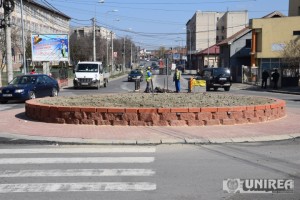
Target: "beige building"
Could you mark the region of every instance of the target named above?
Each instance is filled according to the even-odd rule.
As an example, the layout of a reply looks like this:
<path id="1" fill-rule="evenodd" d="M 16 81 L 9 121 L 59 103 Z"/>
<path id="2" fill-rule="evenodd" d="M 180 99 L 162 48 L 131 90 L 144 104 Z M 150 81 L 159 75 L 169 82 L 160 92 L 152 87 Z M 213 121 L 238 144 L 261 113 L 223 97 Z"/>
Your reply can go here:
<path id="1" fill-rule="evenodd" d="M 23 14 L 25 35 L 25 39 L 32 34 L 69 34 L 70 31 L 69 26 L 70 17 L 58 11 L 40 4 L 33 1 L 23 0 Z M 12 40 L 13 58 L 13 65 L 14 71 L 19 71 L 22 64 L 22 33 L 21 12 L 21 8 L 20 1 L 15 1 L 15 6 L 14 10 L 11 14 L 11 20 L 12 36 L 16 39 Z M 3 9 L 1 7 L 0 12 L 0 19 L 3 19 L 4 17 Z M 4 29 L 0 29 L 0 37 L 4 35 Z M 0 48 L 0 63 L 2 63 L 2 59 L 1 50 Z"/>
<path id="2" fill-rule="evenodd" d="M 293 17 L 280 17 L 270 18 L 250 19 L 250 28 L 253 30 L 252 35 L 252 66 L 261 66 L 262 62 L 262 59 L 277 59 L 282 57 L 281 55 L 282 51 L 288 42 L 300 36 L 300 16 Z"/>
<path id="3" fill-rule="evenodd" d="M 192 58 L 197 59 L 193 55 L 198 53 L 209 47 L 214 45 L 219 42 L 229 37 L 237 32 L 247 26 L 248 22 L 248 11 L 241 11 L 219 12 L 205 12 L 197 11 L 191 19 L 187 22 L 186 27 L 187 39 L 186 37 L 187 44 L 188 54 L 192 54 L 188 58 L 191 58 L 193 62 L 192 67 L 197 61 Z"/>
<path id="4" fill-rule="evenodd" d="M 283 71 L 282 67 L 286 65 L 282 61 L 282 52 L 287 44 L 292 40 L 300 37 L 300 16 L 287 17 L 283 15 L 279 12 L 274 12 L 267 17 L 258 19 L 250 19 L 250 27 L 252 30 L 252 36 L 251 59 L 251 66 L 258 69 L 257 76 L 259 77 L 263 70 L 268 70 L 271 74 L 275 68 L 279 69 L 282 78 L 289 75 Z M 283 82 L 283 87 L 285 84 Z"/>

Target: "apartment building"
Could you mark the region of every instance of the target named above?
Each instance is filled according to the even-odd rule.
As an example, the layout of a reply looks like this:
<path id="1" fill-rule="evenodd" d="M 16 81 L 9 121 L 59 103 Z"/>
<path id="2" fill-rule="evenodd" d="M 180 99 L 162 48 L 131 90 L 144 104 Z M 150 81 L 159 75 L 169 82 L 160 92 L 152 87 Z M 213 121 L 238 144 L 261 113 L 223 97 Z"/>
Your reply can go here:
<path id="1" fill-rule="evenodd" d="M 247 26 L 248 22 L 248 11 L 239 11 L 217 12 L 213 12 L 205 11 L 207 12 L 197 11 L 189 21 L 187 22 L 186 27 L 187 39 L 186 37 L 188 52 L 188 54 L 192 54 L 191 59 L 192 57 L 192 66 L 194 69 L 194 64 L 197 63 L 196 57 L 193 55 L 216 44 L 217 43 L 229 37 Z"/>
<path id="2" fill-rule="evenodd" d="M 77 34 L 77 36 L 81 37 L 86 36 L 93 33 L 93 26 L 82 26 L 80 27 L 72 27 L 72 32 Z M 95 30 L 96 36 L 100 36 L 104 39 L 110 40 L 111 38 L 111 34 L 113 34 L 113 38 L 115 39 L 116 37 L 115 33 L 112 33 L 112 31 L 106 28 L 97 26 L 96 25 Z"/>
<path id="3" fill-rule="evenodd" d="M 70 17 L 53 8 L 50 8 L 46 6 L 31 0 L 23 0 L 23 13 L 25 36 L 26 41 L 31 34 L 69 34 L 70 30 L 69 27 Z M 14 71 L 19 71 L 22 64 L 22 33 L 21 8 L 20 1 L 15 1 L 15 6 L 14 10 L 11 14 L 11 21 L 12 35 L 15 39 L 12 44 L 13 62 L 13 67 Z M 0 8 L 0 19 L 4 19 L 4 12 L 3 8 Z M 0 37 L 4 35 L 4 29 L 0 29 Z M 3 57 L 1 54 L 1 48 L 0 50 L 0 64 L 2 61 Z"/>

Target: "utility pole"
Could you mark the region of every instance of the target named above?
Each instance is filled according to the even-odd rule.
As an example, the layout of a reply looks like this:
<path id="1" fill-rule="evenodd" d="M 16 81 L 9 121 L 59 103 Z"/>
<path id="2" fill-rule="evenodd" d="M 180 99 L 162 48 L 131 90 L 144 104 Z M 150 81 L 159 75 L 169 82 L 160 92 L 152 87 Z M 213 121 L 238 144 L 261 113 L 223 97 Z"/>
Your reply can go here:
<path id="1" fill-rule="evenodd" d="M 27 72 L 27 68 L 26 57 L 26 49 L 25 45 L 24 32 L 24 26 L 23 11 L 23 0 L 20 1 L 21 5 L 21 18 L 22 24 L 21 22 L 22 26 L 22 39 L 23 55 L 23 66 L 24 74 L 28 73 Z"/>
<path id="2" fill-rule="evenodd" d="M 11 36 L 11 26 L 10 22 L 11 18 L 11 13 L 12 13 L 14 9 L 14 5 L 15 5 L 13 0 L 6 0 L 3 2 L 4 12 L 4 16 L 5 26 L 4 24 L 5 29 L 6 47 L 6 62 L 8 77 L 8 84 L 13 78 L 13 72 L 12 59 L 12 55 Z"/>
<path id="3" fill-rule="evenodd" d="M 113 38 L 113 33 L 111 30 L 110 34 L 111 32 L 111 58 L 112 72 L 116 71 L 115 70 L 114 67 L 114 53 Z"/>
<path id="4" fill-rule="evenodd" d="M 132 41 L 131 41 L 130 54 L 130 69 L 132 65 L 133 60 L 132 62 Z"/>
<path id="5" fill-rule="evenodd" d="M 125 38 L 124 36 L 124 39 L 123 50 L 124 48 L 123 53 L 123 72 L 125 72 L 125 67 L 126 63 L 125 52 L 126 51 L 125 46 Z"/>
<path id="6" fill-rule="evenodd" d="M 210 26 L 209 22 L 210 24 L 209 19 L 209 12 L 208 14 L 208 26 L 207 27 L 208 31 L 207 29 L 208 35 L 208 41 L 207 56 L 207 67 L 211 67 L 209 66 L 209 62 L 210 58 L 209 60 L 210 52 L 209 53 L 210 49 L 209 47 L 211 46 L 209 46 L 210 40 L 210 29 L 209 31 L 210 27 L 209 24 Z"/>
<path id="7" fill-rule="evenodd" d="M 95 32 L 96 32 L 95 27 L 95 18 L 92 18 L 93 26 L 93 59 L 95 63 L 96 59 L 96 45 Z"/>
<path id="8" fill-rule="evenodd" d="M 109 44 L 108 39 L 107 28 L 106 30 L 106 66 L 109 67 L 109 60 L 108 48 Z M 110 68 L 109 68 L 109 72 L 111 72 Z"/>

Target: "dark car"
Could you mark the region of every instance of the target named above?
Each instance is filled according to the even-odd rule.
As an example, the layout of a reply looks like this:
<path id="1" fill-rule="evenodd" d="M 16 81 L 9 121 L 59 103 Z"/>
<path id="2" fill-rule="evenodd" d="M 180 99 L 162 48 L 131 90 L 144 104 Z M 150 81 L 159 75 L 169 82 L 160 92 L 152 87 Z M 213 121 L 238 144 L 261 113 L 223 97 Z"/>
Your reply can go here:
<path id="1" fill-rule="evenodd" d="M 141 70 L 139 70 L 135 69 L 137 70 L 132 70 L 128 75 L 128 80 L 129 82 L 132 81 L 138 80 L 139 79 L 142 83 L 143 79 L 143 74 Z"/>
<path id="2" fill-rule="evenodd" d="M 19 100 L 24 101 L 30 99 L 39 98 L 49 96 L 53 97 L 58 95 L 59 90 L 59 86 L 57 81 L 49 76 L 44 74 L 34 74 L 30 75 L 23 75 L 15 77 L 7 86 L 3 87 L 0 88 L 0 102 L 2 103 L 6 103 L 10 100 Z"/>
<path id="3" fill-rule="evenodd" d="M 205 68 L 201 73 L 202 79 L 206 80 L 206 91 L 209 91 L 212 87 L 215 91 L 219 88 L 224 88 L 225 91 L 229 91 L 232 84 L 232 78 L 230 72 L 231 71 L 227 68 Z"/>

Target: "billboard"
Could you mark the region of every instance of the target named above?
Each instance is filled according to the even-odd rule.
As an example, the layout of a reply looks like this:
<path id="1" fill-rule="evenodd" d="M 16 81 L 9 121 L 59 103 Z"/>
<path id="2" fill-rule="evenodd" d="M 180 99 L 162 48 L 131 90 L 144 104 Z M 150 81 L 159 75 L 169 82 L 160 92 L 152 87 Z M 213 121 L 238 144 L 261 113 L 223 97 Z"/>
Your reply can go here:
<path id="1" fill-rule="evenodd" d="M 31 38 L 32 52 L 32 61 L 69 61 L 69 42 L 68 35 L 66 34 L 32 34 Z"/>

